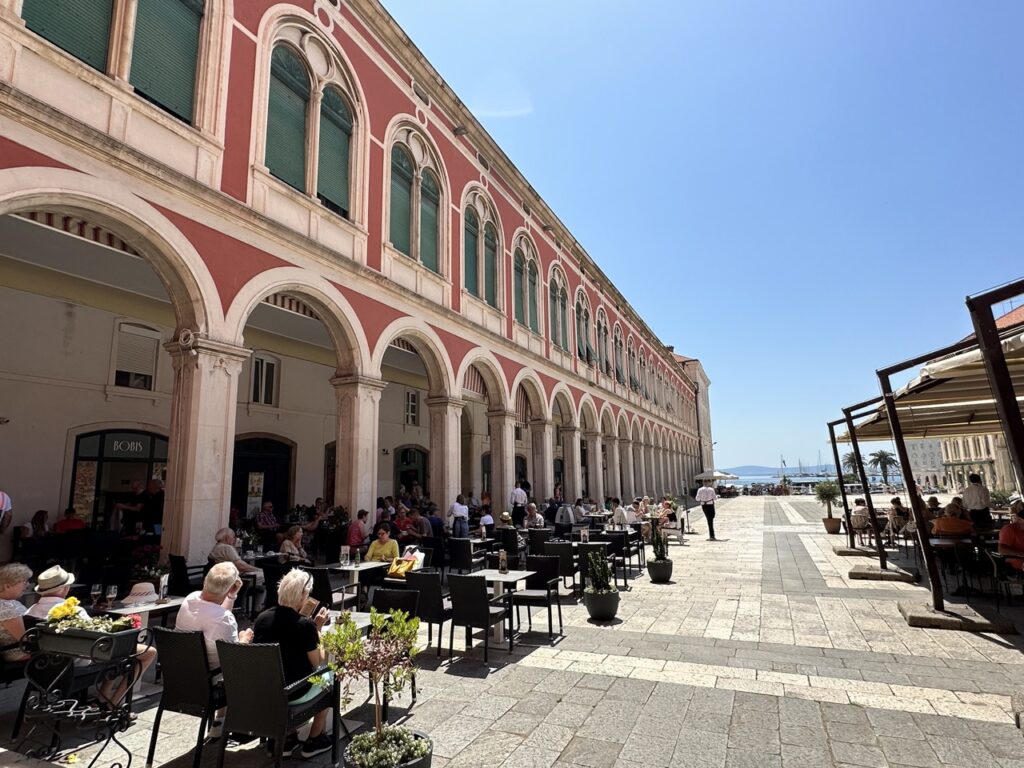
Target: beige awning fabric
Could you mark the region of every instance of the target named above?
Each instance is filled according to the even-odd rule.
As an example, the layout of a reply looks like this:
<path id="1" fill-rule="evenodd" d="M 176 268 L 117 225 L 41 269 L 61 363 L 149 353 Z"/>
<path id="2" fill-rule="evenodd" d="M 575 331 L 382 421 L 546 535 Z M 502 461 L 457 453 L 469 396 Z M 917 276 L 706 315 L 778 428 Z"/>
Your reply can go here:
<path id="1" fill-rule="evenodd" d="M 935 438 L 1001 432 L 1001 427 L 980 350 L 976 347 L 966 351 L 931 361 L 922 368 L 918 376 L 895 393 L 901 428 L 905 438 Z M 1024 394 L 1024 336 L 1019 329 L 1002 339 L 1002 343 L 1015 391 Z M 856 426 L 857 439 L 863 441 L 889 440 L 891 431 L 884 404 L 880 404 L 875 411 Z M 849 442 L 849 433 L 836 437 L 843 442 Z M 1024 396 L 1018 396 L 1018 402 L 1024 402 Z"/>

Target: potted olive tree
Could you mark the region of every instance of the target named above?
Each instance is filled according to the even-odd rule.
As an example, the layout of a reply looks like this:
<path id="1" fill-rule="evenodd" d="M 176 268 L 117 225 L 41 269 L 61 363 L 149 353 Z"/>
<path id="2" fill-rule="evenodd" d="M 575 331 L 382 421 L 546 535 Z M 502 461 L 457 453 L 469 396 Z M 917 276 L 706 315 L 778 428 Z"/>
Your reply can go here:
<path id="1" fill-rule="evenodd" d="M 841 522 L 840 518 L 834 518 L 832 514 L 832 505 L 836 502 L 840 495 L 840 490 L 838 485 L 835 481 L 827 480 L 817 484 L 815 487 L 815 495 L 818 502 L 826 507 L 827 513 L 827 517 L 821 519 L 828 534 L 838 534 L 840 530 Z"/>
<path id="2" fill-rule="evenodd" d="M 373 689 L 375 717 L 373 730 L 353 737 L 344 753 L 344 765 L 348 768 L 431 768 L 432 743 L 426 735 L 405 727 L 385 724 L 382 717 L 382 695 L 389 699 L 400 693 L 411 680 L 415 669 L 414 660 L 418 652 L 416 642 L 419 620 L 398 609 L 384 615 L 372 609 L 369 637 L 365 638 L 347 611 L 322 637 L 322 644 L 328 658 L 328 665 L 343 683 L 343 705 L 347 706 L 352 700 L 351 685 L 355 680 L 369 680 Z"/>
<path id="3" fill-rule="evenodd" d="M 615 618 L 620 598 L 617 588 L 611 584 L 611 575 L 607 560 L 598 552 L 590 552 L 588 556 L 588 582 L 584 590 L 583 600 L 591 619 L 602 621 L 608 621 Z"/>
<path id="4" fill-rule="evenodd" d="M 652 557 L 645 562 L 652 583 L 667 583 L 671 578 L 673 570 L 673 562 L 668 556 L 668 546 L 667 541 L 663 534 L 656 526 L 652 526 L 651 535 Z"/>

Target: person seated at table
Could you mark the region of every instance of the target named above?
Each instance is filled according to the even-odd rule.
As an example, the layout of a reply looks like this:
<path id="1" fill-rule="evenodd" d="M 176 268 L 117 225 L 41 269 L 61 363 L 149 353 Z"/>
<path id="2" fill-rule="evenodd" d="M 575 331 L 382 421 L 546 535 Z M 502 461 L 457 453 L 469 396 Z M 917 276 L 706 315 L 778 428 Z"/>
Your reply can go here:
<path id="1" fill-rule="evenodd" d="M 583 521 L 584 518 L 588 516 L 588 513 L 584 506 L 583 499 L 581 498 L 577 498 L 573 507 L 573 513 L 576 521 Z"/>
<path id="2" fill-rule="evenodd" d="M 38 575 L 35 591 L 39 596 L 38 600 L 24 615 L 41 620 L 46 620 L 51 609 L 63 603 L 68 596 L 75 581 L 75 574 L 65 571 L 60 565 L 49 568 Z M 122 676 L 103 682 L 96 687 L 102 702 L 108 705 L 122 700 L 127 690 L 127 678 Z M 157 654 L 155 647 L 136 645 L 137 659 L 141 666 L 137 679 L 141 680 L 142 676 L 155 659 Z M 77 606 L 76 611 L 79 618 L 88 619 L 89 615 L 82 606 Z"/>
<path id="3" fill-rule="evenodd" d="M 223 562 L 213 566 L 204 578 L 202 589 L 191 593 L 183 601 L 176 616 L 175 629 L 202 632 L 207 657 L 211 670 L 220 667 L 216 644 L 217 640 L 246 643 L 252 642 L 253 632 L 252 628 L 239 631 L 233 611 L 235 601 L 243 583 L 233 563 Z M 209 729 L 209 737 L 215 739 L 221 737 L 224 709 L 219 709 Z"/>
<path id="4" fill-rule="evenodd" d="M 322 608 L 313 618 L 300 615 L 312 588 L 312 576 L 298 569 L 292 569 L 283 576 L 278 586 L 278 605 L 260 613 L 253 626 L 253 643 L 275 643 L 279 645 L 285 682 L 289 685 L 306 679 L 323 666 L 326 660 L 320 644 L 319 632 L 328 619 L 327 610 Z M 326 709 L 314 715 L 308 737 L 301 748 L 301 756 L 307 759 L 331 750 L 332 740 L 324 731 L 330 710 Z M 290 704 L 304 702 L 318 694 L 320 689 L 307 683 L 290 696 Z M 294 733 L 289 735 L 284 744 L 284 756 L 291 756 L 299 746 L 298 737 Z M 377 526 L 386 533 L 388 528 Z"/>
<path id="5" fill-rule="evenodd" d="M 445 523 L 440 514 L 438 506 L 431 502 L 426 516 L 432 531 L 431 535 L 436 538 L 442 538 L 445 533 Z"/>
<path id="6" fill-rule="evenodd" d="M 964 536 L 973 534 L 974 530 L 973 525 L 970 520 L 965 519 L 958 517 L 955 511 L 948 506 L 943 516 L 935 519 L 931 522 L 932 534 L 939 536 Z"/>
<path id="7" fill-rule="evenodd" d="M 10 563 L 0 567 L 0 646 L 11 646 L 20 641 L 25 631 L 23 617 L 26 613 L 26 607 L 20 600 L 32 575 L 31 569 L 20 563 Z M 3 658 L 7 661 L 25 661 L 30 657 L 17 646 L 3 650 Z"/>
<path id="8" fill-rule="evenodd" d="M 616 526 L 624 527 L 637 522 L 637 515 L 632 507 L 622 507 L 620 500 L 616 498 L 613 501 L 614 510 L 611 522 Z"/>
<path id="9" fill-rule="evenodd" d="M 215 534 L 216 543 L 207 558 L 214 563 L 229 562 L 233 564 L 241 575 L 255 579 L 256 586 L 263 586 L 263 570 L 243 561 L 235 546 L 237 539 L 233 530 L 229 528 L 221 528 Z"/>
<path id="10" fill-rule="evenodd" d="M 1012 502 L 1009 508 L 1010 515 L 1008 523 L 999 530 L 998 549 L 999 554 L 1005 556 L 1007 565 L 1018 571 L 1024 571 L 1024 502 L 1018 499 Z"/>
<path id="11" fill-rule="evenodd" d="M 399 551 L 397 542 L 390 537 L 390 527 L 388 523 L 382 522 L 377 525 L 375 529 L 375 540 L 371 542 L 365 558 L 368 561 L 376 561 L 389 562 L 399 557 Z"/>
<path id="12" fill-rule="evenodd" d="M 945 508 L 945 512 L 952 510 L 954 515 L 959 518 L 969 520 L 969 515 L 964 507 L 960 497 L 953 497 L 949 504 Z"/>
<path id="13" fill-rule="evenodd" d="M 479 522 L 479 528 L 477 532 L 480 538 L 487 538 L 489 534 L 493 529 L 495 522 L 489 506 L 486 506 L 481 509 L 481 516 Z M 489 530 L 488 526 L 492 526 Z"/>
<path id="14" fill-rule="evenodd" d="M 923 512 L 923 516 L 926 521 L 929 521 L 937 517 L 942 515 L 943 510 L 939 501 L 936 496 L 932 496 L 927 499 Z"/>
<path id="15" fill-rule="evenodd" d="M 412 525 L 412 521 L 409 515 L 410 509 L 403 505 L 399 505 L 396 516 L 393 522 L 398 531 L 397 539 L 404 540 L 409 538 L 408 532 Z"/>
<path id="16" fill-rule="evenodd" d="M 910 517 L 909 511 L 902 504 L 900 498 L 894 496 L 890 503 L 891 505 L 887 515 L 889 520 L 890 528 L 892 532 L 897 533 L 905 527 Z"/>
<path id="17" fill-rule="evenodd" d="M 274 512 L 273 502 L 269 501 L 265 501 L 262 505 L 256 521 L 256 526 L 260 531 L 276 533 L 278 529 L 279 524 Z"/>
<path id="18" fill-rule="evenodd" d="M 494 530 L 503 529 L 514 528 L 512 514 L 505 512 L 500 515 L 498 520 L 494 526 Z"/>
<path id="19" fill-rule="evenodd" d="M 290 560 L 301 560 L 309 562 L 309 559 L 305 550 L 302 545 L 303 533 L 302 527 L 298 525 L 292 525 L 286 533 L 281 545 L 280 550 L 281 554 L 287 555 Z"/>
<path id="20" fill-rule="evenodd" d="M 56 523 L 53 528 L 54 533 L 59 534 L 82 529 L 86 527 L 85 521 L 78 517 L 75 507 L 68 507 L 64 512 L 63 518 Z"/>
<path id="21" fill-rule="evenodd" d="M 28 524 L 23 527 L 22 538 L 43 538 L 50 534 L 50 528 L 48 524 L 48 511 L 40 509 L 33 516 Z"/>
<path id="22" fill-rule="evenodd" d="M 357 511 L 357 518 L 349 523 L 347 543 L 353 553 L 368 544 L 371 530 L 367 520 L 369 513 L 364 508 Z"/>
<path id="23" fill-rule="evenodd" d="M 546 524 L 544 517 L 539 513 L 537 505 L 532 502 L 527 505 L 527 514 L 524 523 L 524 528 L 543 528 Z"/>
<path id="24" fill-rule="evenodd" d="M 409 512 L 409 520 L 410 524 L 405 533 L 408 539 L 413 542 L 418 542 L 425 538 L 429 538 L 434 536 L 433 528 L 429 520 L 424 516 L 419 508 L 413 507 Z"/>

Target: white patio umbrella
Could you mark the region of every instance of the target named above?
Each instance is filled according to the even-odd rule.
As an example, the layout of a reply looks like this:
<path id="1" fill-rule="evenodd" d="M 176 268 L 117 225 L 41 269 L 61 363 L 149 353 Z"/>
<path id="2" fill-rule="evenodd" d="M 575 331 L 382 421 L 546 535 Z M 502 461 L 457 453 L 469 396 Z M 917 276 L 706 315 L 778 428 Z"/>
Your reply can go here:
<path id="1" fill-rule="evenodd" d="M 734 480 L 739 479 L 738 476 L 729 473 L 716 470 L 706 470 L 706 471 L 696 475 L 695 480 L 711 480 L 715 481 Z"/>

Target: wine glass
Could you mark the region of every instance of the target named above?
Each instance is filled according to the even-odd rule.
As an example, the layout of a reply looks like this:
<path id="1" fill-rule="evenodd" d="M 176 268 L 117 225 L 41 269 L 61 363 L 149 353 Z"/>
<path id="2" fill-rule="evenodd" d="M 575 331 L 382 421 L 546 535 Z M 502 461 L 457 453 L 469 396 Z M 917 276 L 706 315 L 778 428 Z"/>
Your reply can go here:
<path id="1" fill-rule="evenodd" d="M 91 601 L 93 606 L 96 605 L 100 597 L 103 593 L 103 585 L 100 583 L 95 583 L 91 585 L 90 592 Z"/>
<path id="2" fill-rule="evenodd" d="M 111 585 L 107 587 L 106 596 L 107 601 L 111 606 L 115 602 L 118 594 L 118 589 L 117 585 Z"/>

